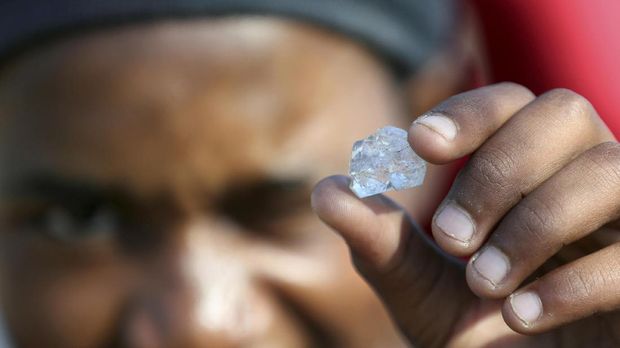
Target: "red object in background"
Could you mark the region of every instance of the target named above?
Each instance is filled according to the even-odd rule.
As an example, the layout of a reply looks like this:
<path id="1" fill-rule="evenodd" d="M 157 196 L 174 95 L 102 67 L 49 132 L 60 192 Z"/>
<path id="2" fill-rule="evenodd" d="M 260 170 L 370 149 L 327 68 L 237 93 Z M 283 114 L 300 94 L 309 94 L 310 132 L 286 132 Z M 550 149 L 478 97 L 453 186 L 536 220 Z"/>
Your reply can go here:
<path id="1" fill-rule="evenodd" d="M 587 98 L 593 105 L 617 138 L 620 138 L 620 0 L 467 0 L 473 7 L 479 18 L 491 73 L 491 82 L 514 81 L 530 88 L 534 93 L 539 94 L 551 89 L 561 87 L 571 89 Z M 430 234 L 430 220 L 425 226 Z"/>
<path id="2" fill-rule="evenodd" d="M 528 87 L 536 94 L 558 87 L 568 88 L 586 97 L 594 106 L 616 136 L 620 139 L 620 1 L 616 0 L 470 0 L 480 19 L 489 60 L 491 77 L 494 82 L 505 81 L 515 81 Z"/>

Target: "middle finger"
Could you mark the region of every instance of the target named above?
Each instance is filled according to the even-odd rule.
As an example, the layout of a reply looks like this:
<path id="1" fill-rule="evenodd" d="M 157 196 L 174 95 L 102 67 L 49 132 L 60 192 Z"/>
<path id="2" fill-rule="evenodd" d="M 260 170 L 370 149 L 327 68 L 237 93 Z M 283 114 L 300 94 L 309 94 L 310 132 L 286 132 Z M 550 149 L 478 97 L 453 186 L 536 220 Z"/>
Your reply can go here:
<path id="1" fill-rule="evenodd" d="M 445 251 L 457 256 L 470 255 L 480 247 L 490 232 L 503 216 L 526 195 L 581 153 L 597 144 L 615 139 L 611 134 L 587 100 L 571 91 L 559 89 L 545 93 L 519 111 L 488 140 L 480 147 L 460 173 L 448 194 L 434 216 L 432 226 L 433 234 L 437 242 Z"/>

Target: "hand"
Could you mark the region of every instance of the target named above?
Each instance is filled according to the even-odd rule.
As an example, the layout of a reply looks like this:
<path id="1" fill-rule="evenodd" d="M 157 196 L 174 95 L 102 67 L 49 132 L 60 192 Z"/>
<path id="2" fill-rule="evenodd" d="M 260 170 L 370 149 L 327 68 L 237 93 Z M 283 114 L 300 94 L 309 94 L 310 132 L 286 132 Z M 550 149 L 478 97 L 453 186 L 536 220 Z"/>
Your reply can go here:
<path id="1" fill-rule="evenodd" d="M 312 195 L 313 207 L 321 219 L 341 234 L 350 247 L 354 264 L 380 296 L 403 332 L 413 343 L 422 346 L 480 347 L 539 346 L 620 346 L 620 303 L 620 225 L 614 221 L 620 217 L 620 146 L 587 100 L 571 91 L 558 89 L 536 97 L 524 87 L 510 83 L 503 83 L 459 94 L 445 101 L 413 123 L 409 131 L 411 147 L 430 163 L 443 164 L 472 155 L 433 217 L 432 230 L 438 249 L 400 207 L 382 195 L 360 200 L 349 191 L 347 177 L 330 177 L 319 183 Z M 472 256 L 466 265 L 456 256 Z"/>

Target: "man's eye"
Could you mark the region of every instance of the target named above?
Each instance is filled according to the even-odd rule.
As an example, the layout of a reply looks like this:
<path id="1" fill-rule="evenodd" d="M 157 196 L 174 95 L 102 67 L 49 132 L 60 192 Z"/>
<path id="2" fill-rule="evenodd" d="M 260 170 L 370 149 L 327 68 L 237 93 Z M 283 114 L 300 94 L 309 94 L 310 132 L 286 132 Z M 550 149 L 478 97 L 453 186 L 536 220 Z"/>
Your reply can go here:
<path id="1" fill-rule="evenodd" d="M 101 207 L 96 208 L 88 213 L 80 213 L 72 212 L 68 209 L 60 207 L 52 207 L 45 211 L 40 218 L 36 227 L 41 232 L 54 239 L 65 242 L 76 242 L 90 240 L 99 240 L 111 238 L 118 230 L 120 222 L 118 216 L 112 209 Z"/>
<path id="2" fill-rule="evenodd" d="M 267 181 L 240 186 L 228 191 L 223 195 L 218 204 L 221 213 L 250 230 L 256 230 L 266 232 L 272 232 L 271 227 L 275 224 L 302 212 L 310 211 L 309 198 L 309 190 L 303 181 Z"/>

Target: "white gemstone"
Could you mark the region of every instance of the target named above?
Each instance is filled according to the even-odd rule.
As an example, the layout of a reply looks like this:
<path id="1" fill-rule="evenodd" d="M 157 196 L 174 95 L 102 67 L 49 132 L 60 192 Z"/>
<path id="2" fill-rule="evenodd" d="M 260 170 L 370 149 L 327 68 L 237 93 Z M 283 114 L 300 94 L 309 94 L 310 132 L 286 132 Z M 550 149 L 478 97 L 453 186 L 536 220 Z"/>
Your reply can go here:
<path id="1" fill-rule="evenodd" d="M 407 132 L 402 129 L 388 125 L 365 139 L 354 142 L 349 173 L 352 179 L 349 187 L 358 197 L 362 198 L 381 193 L 394 189 L 401 190 L 421 185 L 426 172 L 426 162 L 419 157 L 411 148 L 407 140 Z"/>

